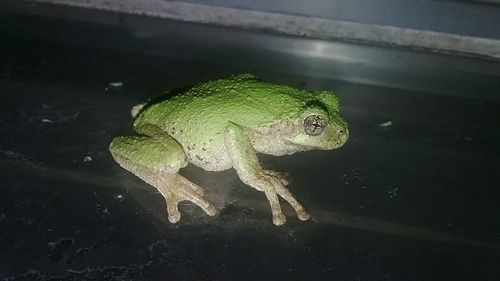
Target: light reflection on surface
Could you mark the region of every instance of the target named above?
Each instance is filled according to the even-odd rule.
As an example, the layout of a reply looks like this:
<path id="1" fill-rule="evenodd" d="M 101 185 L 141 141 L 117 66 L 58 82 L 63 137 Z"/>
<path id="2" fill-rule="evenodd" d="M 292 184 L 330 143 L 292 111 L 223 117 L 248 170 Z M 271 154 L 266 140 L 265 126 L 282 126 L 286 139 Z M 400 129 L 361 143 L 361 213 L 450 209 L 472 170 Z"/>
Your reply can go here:
<path id="1" fill-rule="evenodd" d="M 399 223 L 373 218 L 329 210 L 312 208 L 310 213 L 313 213 L 312 221 L 324 225 L 332 225 L 367 231 L 412 238 L 444 243 L 462 245 L 500 250 L 500 244 L 494 242 L 471 239 L 444 232 L 436 231 L 428 228 Z M 17 159 L 19 160 L 4 160 L 0 161 L 0 167 L 7 170 L 12 169 L 21 170 L 25 173 L 32 175 L 36 175 L 40 177 L 82 185 L 82 184 L 107 188 L 126 188 L 130 194 L 137 193 L 130 190 L 132 189 L 138 189 L 140 193 L 149 193 L 144 190 L 145 183 L 139 186 L 133 183 L 127 183 L 127 187 L 122 186 L 125 182 L 116 182 L 110 178 L 95 174 L 68 169 L 52 167 L 44 167 L 43 169 L 31 162 Z M 250 206 L 254 207 L 260 213 L 265 214 L 269 213 L 267 204 L 264 199 L 263 201 L 246 200 L 240 207 L 244 208 Z M 263 228 L 275 228 L 270 219 L 270 214 L 264 218 L 259 219 L 257 223 Z M 235 224 L 231 224 L 231 227 L 247 227 L 245 220 L 233 218 L 240 223 Z M 168 224 L 166 217 L 159 217 L 159 214 L 164 214 L 164 212 L 157 212 L 154 216 L 164 223 Z M 196 225 L 196 219 L 199 219 L 200 225 L 206 225 L 205 216 L 204 217 L 196 218 L 191 225 Z M 225 227 L 222 223 L 215 222 L 222 231 Z M 115 197 L 116 200 L 123 200 L 121 195 Z M 301 228 L 301 230 L 306 230 L 307 226 Z M 138 197 L 134 200 L 144 200 Z M 144 202 L 138 202 L 142 207 Z M 292 214 L 286 214 L 292 219 Z M 232 202 L 226 202 L 227 205 Z M 156 206 L 162 208 L 164 206 Z M 188 216 L 193 214 L 185 214 Z"/>

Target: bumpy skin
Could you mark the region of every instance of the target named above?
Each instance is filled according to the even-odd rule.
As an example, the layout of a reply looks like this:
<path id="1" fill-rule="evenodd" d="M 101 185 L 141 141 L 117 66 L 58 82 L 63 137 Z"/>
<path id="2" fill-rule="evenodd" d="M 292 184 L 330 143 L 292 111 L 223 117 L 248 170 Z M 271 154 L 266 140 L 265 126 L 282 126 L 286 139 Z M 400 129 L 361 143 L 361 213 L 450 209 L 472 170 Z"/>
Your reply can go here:
<path id="1" fill-rule="evenodd" d="M 261 153 L 279 156 L 312 149 L 330 150 L 342 146 L 348 139 L 348 127 L 339 113 L 339 103 L 337 98 L 331 91 L 322 91 L 312 92 L 264 82 L 249 74 L 242 74 L 223 79 L 201 83 L 168 99 L 152 100 L 131 109 L 135 118 L 134 127 L 139 136 L 117 137 L 110 143 L 110 151 L 119 164 L 159 190 L 166 199 L 169 221 L 176 222 L 181 218 L 177 206 L 179 201 L 188 200 L 198 205 L 209 215 L 216 215 L 216 209 L 203 199 L 203 189 L 177 174 L 178 170 L 189 162 L 209 171 L 218 171 L 234 168 L 243 182 L 256 189 L 264 192 L 270 203 L 274 224 L 281 225 L 286 221 L 279 204 L 278 195 L 292 206 L 301 220 L 307 220 L 309 215 L 302 205 L 293 197 L 286 187 L 287 181 L 277 172 L 262 169 L 255 153 Z"/>

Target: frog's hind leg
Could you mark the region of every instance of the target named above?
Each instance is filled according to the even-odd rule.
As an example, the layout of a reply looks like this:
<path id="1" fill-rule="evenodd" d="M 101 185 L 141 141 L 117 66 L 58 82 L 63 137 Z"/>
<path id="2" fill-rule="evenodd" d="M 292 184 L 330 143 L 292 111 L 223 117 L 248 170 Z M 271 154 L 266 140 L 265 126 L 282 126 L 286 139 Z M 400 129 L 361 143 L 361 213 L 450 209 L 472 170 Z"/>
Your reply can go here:
<path id="1" fill-rule="evenodd" d="M 179 221 L 181 216 L 178 207 L 178 203 L 185 200 L 190 201 L 202 208 L 207 214 L 212 216 L 216 214 L 216 209 L 209 203 L 203 199 L 203 189 L 197 185 L 191 182 L 177 173 L 179 169 L 187 165 L 186 157 L 180 145 L 172 138 L 157 128 L 151 125 L 150 127 L 138 131 L 144 135 L 138 136 L 118 137 L 114 138 L 110 145 L 110 150 L 114 158 L 120 165 L 140 178 L 147 183 L 157 188 L 166 200 L 168 216 L 169 221 L 173 223 Z"/>
<path id="2" fill-rule="evenodd" d="M 153 186 L 156 187 L 166 200 L 167 208 L 168 218 L 171 223 L 175 223 L 179 221 L 181 217 L 178 207 L 179 202 L 184 201 L 190 201 L 203 209 L 208 215 L 212 216 L 216 214 L 216 209 L 208 202 L 202 198 L 202 189 L 179 174 L 162 173 L 158 174 L 154 172 L 142 169 L 137 173 L 133 172 L 143 180 Z"/>

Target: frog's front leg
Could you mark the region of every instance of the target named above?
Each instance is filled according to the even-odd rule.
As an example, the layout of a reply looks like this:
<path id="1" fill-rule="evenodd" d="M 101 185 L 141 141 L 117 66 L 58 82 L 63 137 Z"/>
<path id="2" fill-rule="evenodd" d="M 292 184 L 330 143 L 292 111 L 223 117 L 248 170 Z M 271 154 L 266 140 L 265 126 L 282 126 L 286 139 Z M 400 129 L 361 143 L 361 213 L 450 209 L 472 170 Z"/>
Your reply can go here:
<path id="1" fill-rule="evenodd" d="M 166 200 L 168 216 L 169 221 L 173 223 L 178 222 L 181 216 L 178 210 L 178 202 L 188 200 L 201 207 L 207 214 L 212 216 L 216 214 L 216 209 L 209 203 L 202 198 L 203 194 L 202 188 L 196 185 L 185 178 L 178 174 L 178 170 L 187 165 L 186 157 L 180 144 L 159 128 L 153 125 L 145 125 L 136 130 L 142 135 L 136 136 L 123 136 L 114 138 L 110 145 L 110 150 L 114 158 L 120 165 L 140 178 L 147 183 L 157 188 Z"/>
<path id="2" fill-rule="evenodd" d="M 310 216 L 303 206 L 297 201 L 285 186 L 287 182 L 281 175 L 273 171 L 263 170 L 257 158 L 256 153 L 243 129 L 234 123 L 230 123 L 227 128 L 225 134 L 225 144 L 231 158 L 234 168 L 237 172 L 241 180 L 246 184 L 251 186 L 260 191 L 264 192 L 270 204 L 273 218 L 274 225 L 281 225 L 285 223 L 286 219 L 281 209 L 277 194 L 284 199 L 294 208 L 300 220 L 308 220 Z"/>

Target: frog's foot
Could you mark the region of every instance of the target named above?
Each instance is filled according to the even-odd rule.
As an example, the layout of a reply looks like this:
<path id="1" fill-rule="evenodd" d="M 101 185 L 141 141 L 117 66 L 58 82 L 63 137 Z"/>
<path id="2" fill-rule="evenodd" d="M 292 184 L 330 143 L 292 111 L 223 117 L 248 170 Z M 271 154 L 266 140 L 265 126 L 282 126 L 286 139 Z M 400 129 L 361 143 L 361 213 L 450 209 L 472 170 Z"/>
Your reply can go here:
<path id="1" fill-rule="evenodd" d="M 296 212 L 299 219 L 304 221 L 309 219 L 310 215 L 304 207 L 295 199 L 291 193 L 285 186 L 285 184 L 281 174 L 275 173 L 277 174 L 270 173 L 270 171 L 264 171 L 268 181 L 272 184 L 273 188 L 277 194 L 290 204 Z"/>
<path id="2" fill-rule="evenodd" d="M 249 178 L 245 177 L 242 180 L 249 185 L 260 191 L 264 192 L 270 204 L 272 213 L 273 223 L 278 226 L 282 225 L 286 222 L 286 218 L 282 212 L 278 198 L 278 195 L 288 202 L 296 212 L 299 219 L 302 220 L 308 220 L 310 216 L 306 209 L 297 201 L 283 183 L 283 179 L 280 174 L 269 170 L 265 171 L 262 170 L 256 173 L 256 175 Z"/>
<path id="3" fill-rule="evenodd" d="M 168 219 L 171 223 L 175 223 L 179 221 L 181 217 L 181 215 L 178 209 L 178 203 L 182 201 L 189 201 L 197 205 L 205 211 L 209 216 L 214 216 L 217 212 L 214 206 L 202 198 L 203 192 L 202 188 L 196 185 L 185 178 L 177 174 L 170 174 L 168 175 L 163 175 L 161 183 L 157 186 L 155 186 L 164 197 L 167 205 Z"/>

